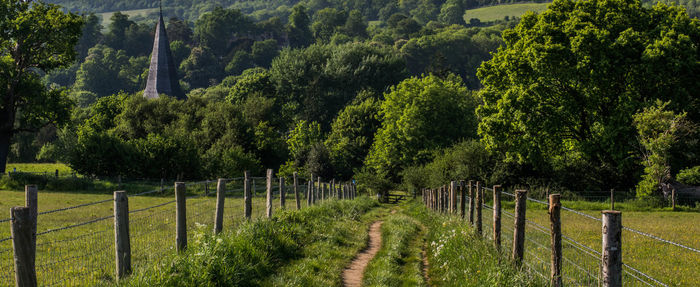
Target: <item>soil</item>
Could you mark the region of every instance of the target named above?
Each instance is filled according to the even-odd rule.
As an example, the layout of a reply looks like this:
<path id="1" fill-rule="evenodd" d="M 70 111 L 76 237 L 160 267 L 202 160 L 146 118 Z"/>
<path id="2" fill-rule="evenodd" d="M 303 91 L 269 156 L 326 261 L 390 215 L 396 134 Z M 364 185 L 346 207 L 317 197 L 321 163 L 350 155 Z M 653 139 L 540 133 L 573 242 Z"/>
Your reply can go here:
<path id="1" fill-rule="evenodd" d="M 349 287 L 358 287 L 362 285 L 362 281 L 365 269 L 370 261 L 372 260 L 380 249 L 382 240 L 381 237 L 381 229 L 382 221 L 376 221 L 370 226 L 369 235 L 369 242 L 367 248 L 358 254 L 349 266 L 343 271 L 343 285 Z"/>

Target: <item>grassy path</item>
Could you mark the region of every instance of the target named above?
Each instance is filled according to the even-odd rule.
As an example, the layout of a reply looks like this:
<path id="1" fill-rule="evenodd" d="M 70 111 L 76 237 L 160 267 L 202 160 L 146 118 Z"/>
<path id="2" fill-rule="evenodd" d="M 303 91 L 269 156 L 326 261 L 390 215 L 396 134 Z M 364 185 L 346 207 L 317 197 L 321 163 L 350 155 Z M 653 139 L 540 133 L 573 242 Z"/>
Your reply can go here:
<path id="1" fill-rule="evenodd" d="M 386 218 L 382 227 L 381 235 L 384 243 L 374 259 L 368 265 L 363 278 L 362 286 L 426 286 L 423 271 L 422 247 L 424 240 L 425 231 L 417 220 L 405 214 L 402 207 L 398 212 L 394 212 Z"/>

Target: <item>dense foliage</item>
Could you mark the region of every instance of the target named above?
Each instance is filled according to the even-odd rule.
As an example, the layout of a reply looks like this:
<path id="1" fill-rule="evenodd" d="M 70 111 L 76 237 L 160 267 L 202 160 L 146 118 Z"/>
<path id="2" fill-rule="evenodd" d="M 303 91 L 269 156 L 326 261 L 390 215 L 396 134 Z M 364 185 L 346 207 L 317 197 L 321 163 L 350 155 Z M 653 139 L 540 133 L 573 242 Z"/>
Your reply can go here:
<path id="1" fill-rule="evenodd" d="M 583 187 L 626 186 L 638 175 L 639 167 L 636 131 L 632 123 L 633 115 L 658 100 L 670 101 L 669 108 L 677 112 L 687 111 L 689 120 L 697 123 L 700 117 L 697 93 L 700 88 L 697 73 L 700 69 L 700 22 L 696 19 L 690 19 L 682 8 L 662 5 L 644 9 L 637 0 L 606 0 L 574 1 L 554 1 L 542 15 L 529 14 L 524 16 L 518 26 L 503 33 L 505 44 L 491 59 L 483 64 L 478 73 L 485 87 L 480 94 L 485 102 L 477 111 L 482 120 L 479 126 L 480 133 L 489 150 L 502 155 L 506 160 L 529 164 L 538 174 L 557 173 L 576 171 Z"/>
<path id="2" fill-rule="evenodd" d="M 138 16 L 131 12 L 114 13 L 104 27 L 95 14 L 83 15 L 82 36 L 74 42 L 77 62 L 68 61 L 35 81 L 51 89 L 67 88 L 60 96 L 77 104 L 66 128 L 48 127 L 14 136 L 9 157 L 12 161 L 63 161 L 81 173 L 94 176 L 109 176 L 190 178 L 240 175 L 243 170 L 278 169 L 282 175 L 297 172 L 359 180 L 361 187 L 374 192 L 387 191 L 400 181 L 413 190 L 451 180 L 468 178 L 503 184 L 548 185 L 572 189 L 645 188 L 640 194 L 659 195 L 679 178 L 688 181 L 689 168 L 700 164 L 698 89 L 700 24 L 679 6 L 651 5 L 635 0 L 556 0 L 545 13 L 487 23 L 464 23 L 463 10 L 490 4 L 494 1 L 389 1 L 196 1 L 164 1 L 164 14 L 169 16 L 166 27 L 175 64 L 187 101 L 164 98 L 148 102 L 140 96 L 147 78 L 156 15 Z M 641 119 L 658 100 L 664 103 L 664 112 L 683 117 L 683 127 L 670 140 L 656 136 L 664 133 L 644 133 L 654 121 Z M 155 2 L 65 0 L 60 2 L 72 10 L 103 11 L 154 8 Z M 657 139 L 661 146 L 648 146 Z"/>

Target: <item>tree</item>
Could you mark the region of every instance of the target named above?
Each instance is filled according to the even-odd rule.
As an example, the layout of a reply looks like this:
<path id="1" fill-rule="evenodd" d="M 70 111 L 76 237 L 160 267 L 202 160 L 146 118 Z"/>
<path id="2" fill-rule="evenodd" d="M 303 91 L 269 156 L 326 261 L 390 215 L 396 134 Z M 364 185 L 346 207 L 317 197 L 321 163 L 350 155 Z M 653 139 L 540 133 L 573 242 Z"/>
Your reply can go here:
<path id="1" fill-rule="evenodd" d="M 301 4 L 297 4 L 292 8 L 292 12 L 289 17 L 289 23 L 287 27 L 289 42 L 290 46 L 295 47 L 303 47 L 308 45 L 312 42 L 313 36 L 309 27 L 310 23 L 309 17 L 307 13 L 307 9 Z"/>
<path id="2" fill-rule="evenodd" d="M 65 13 L 56 5 L 27 1 L 1 1 L 0 8 L 4 16 L 0 18 L 0 86 L 0 96 L 0 173 L 5 171 L 6 162 L 12 138 L 17 132 L 35 131 L 47 125 L 59 125 L 68 121 L 72 104 L 64 90 L 60 89 L 48 88 L 41 82 L 40 74 L 59 68 L 68 66 L 74 61 L 76 54 L 75 47 L 79 40 L 83 22 L 82 17 L 71 13 Z"/>
<path id="3" fill-rule="evenodd" d="M 260 67 L 269 68 L 272 61 L 279 53 L 277 40 L 271 39 L 267 39 L 269 40 L 257 41 L 253 44 L 251 48 L 251 52 L 253 59 L 256 65 Z"/>
<path id="4" fill-rule="evenodd" d="M 238 10 L 234 9 L 225 9 L 218 7 L 211 12 L 202 15 L 195 23 L 194 37 L 198 40 L 201 46 L 208 47 L 216 56 L 225 56 L 229 51 L 230 45 L 233 41 L 234 37 L 246 36 L 253 31 L 254 27 L 252 21 Z"/>
<path id="5" fill-rule="evenodd" d="M 503 32 L 505 44 L 491 59 L 483 64 L 477 73 L 484 86 L 481 93 L 484 103 L 477 111 L 482 120 L 479 126 L 480 133 L 489 150 L 501 153 L 507 160 L 530 164 L 542 173 L 554 168 L 567 167 L 573 162 L 583 162 L 598 169 L 590 179 L 605 183 L 607 188 L 617 185 L 630 188 L 636 181 L 634 174 L 638 167 L 635 157 L 635 130 L 632 124 L 632 115 L 642 108 L 658 99 L 672 102 L 669 108 L 678 112 L 687 111 L 689 120 L 696 122 L 700 117 L 700 104 L 697 100 L 697 92 L 700 88 L 697 73 L 700 69 L 700 22 L 689 18 L 683 8 L 658 4 L 651 8 L 645 8 L 637 0 L 596 0 L 584 1 L 556 0 L 540 15 L 526 14 L 515 28 Z"/>
<path id="6" fill-rule="evenodd" d="M 345 23 L 344 28 L 345 33 L 352 37 L 356 37 L 367 38 L 367 25 L 360 11 L 356 10 L 352 10 L 349 14 Z"/>
<path id="7" fill-rule="evenodd" d="M 108 32 L 104 36 L 104 44 L 110 47 L 118 50 L 122 50 L 126 47 L 124 42 L 126 30 L 131 26 L 137 24 L 133 21 L 129 20 L 129 15 L 124 14 L 118 11 L 112 14 L 110 18 L 111 21 L 108 27 Z"/>
<path id="8" fill-rule="evenodd" d="M 182 62 L 179 69 L 182 70 L 184 74 L 183 79 L 190 84 L 192 88 L 205 87 L 210 85 L 213 80 L 220 79 L 224 73 L 220 63 L 208 47 L 196 47 L 191 50 L 189 57 Z"/>
<path id="9" fill-rule="evenodd" d="M 431 153 L 435 150 L 449 146 L 462 139 L 475 138 L 477 121 L 474 111 L 478 101 L 466 88 L 459 77 L 453 75 L 445 79 L 430 75 L 420 78 L 414 77 L 405 80 L 391 88 L 390 92 L 385 95 L 385 100 L 382 104 L 380 113 L 381 127 L 377 132 L 365 164 L 381 175 L 395 181 L 403 168 L 413 165 L 425 163 L 431 159 Z"/>
<path id="10" fill-rule="evenodd" d="M 80 39 L 76 47 L 77 54 L 77 58 L 81 61 L 88 55 L 88 50 L 96 45 L 102 39 L 102 35 L 101 31 L 103 27 L 100 23 L 100 18 L 93 13 L 86 16 L 83 15 L 85 23 L 83 27 Z"/>
<path id="11" fill-rule="evenodd" d="M 127 91 L 131 90 L 128 79 L 119 73 L 129 64 L 129 59 L 123 50 L 116 50 L 101 44 L 90 49 L 88 55 L 76 73 L 76 82 L 73 89 L 77 90 L 88 91 L 94 93 L 99 97 L 105 97 L 116 93 L 122 90 Z"/>
<path id="12" fill-rule="evenodd" d="M 347 15 L 344 11 L 333 8 L 326 8 L 316 12 L 314 16 L 315 20 L 311 26 L 314 38 L 323 43 L 328 43 L 333 35 L 334 35 L 339 28 L 343 26 L 347 19 Z"/>
<path id="13" fill-rule="evenodd" d="M 335 172 L 339 179 L 347 180 L 352 177 L 354 170 L 361 168 L 364 160 L 368 153 L 373 142 L 375 133 L 381 125 L 378 118 L 380 103 L 376 99 L 370 97 L 363 100 L 358 99 L 356 103 L 351 104 L 345 107 L 338 115 L 332 123 L 331 132 L 324 144 L 328 147 Z"/>
<path id="14" fill-rule="evenodd" d="M 170 42 L 178 41 L 182 41 L 183 43 L 190 44 L 192 43 L 193 32 L 189 25 L 188 26 L 189 22 L 178 19 L 177 17 L 173 17 L 169 19 L 168 24 L 166 30 L 167 35 Z"/>
<path id="15" fill-rule="evenodd" d="M 664 103 L 658 100 L 655 105 L 648 108 L 644 108 L 642 112 L 638 113 L 633 116 L 633 121 L 638 133 L 639 142 L 642 148 L 642 162 L 644 166 L 644 174 L 641 181 L 637 186 L 637 197 L 646 197 L 662 195 L 666 197 L 670 195 L 670 187 L 666 185 L 671 178 L 671 172 L 669 160 L 670 158 L 669 150 L 676 142 L 680 133 L 684 127 L 686 114 L 685 113 L 677 115 L 672 111 L 666 110 L 669 102 Z"/>
<path id="16" fill-rule="evenodd" d="M 438 16 L 438 20 L 443 23 L 448 25 L 453 24 L 465 24 L 463 17 L 465 9 L 459 5 L 458 1 L 447 1 L 442 5 L 440 13 Z"/>

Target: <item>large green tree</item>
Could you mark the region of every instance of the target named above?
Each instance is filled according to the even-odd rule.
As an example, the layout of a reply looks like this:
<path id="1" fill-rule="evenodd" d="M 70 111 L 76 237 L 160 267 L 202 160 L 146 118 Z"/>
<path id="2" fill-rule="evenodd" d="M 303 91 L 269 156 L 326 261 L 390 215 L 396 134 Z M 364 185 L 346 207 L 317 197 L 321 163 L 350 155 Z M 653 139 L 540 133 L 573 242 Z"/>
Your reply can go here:
<path id="1" fill-rule="evenodd" d="M 380 111 L 381 127 L 377 132 L 365 164 L 381 175 L 396 181 L 402 169 L 415 164 L 423 164 L 430 160 L 434 151 L 450 146 L 462 139 L 475 138 L 477 122 L 474 112 L 477 104 L 476 98 L 468 91 L 459 77 L 451 75 L 444 79 L 433 75 L 429 75 L 421 78 L 413 77 L 405 80 L 393 87 L 386 95 Z"/>
<path id="2" fill-rule="evenodd" d="M 53 124 L 60 124 L 68 120 L 72 104 L 63 90 L 47 88 L 41 81 L 40 74 L 62 67 L 66 67 L 74 61 L 76 54 L 75 47 L 80 37 L 83 20 L 80 16 L 70 13 L 64 13 L 59 6 L 48 4 L 38 1 L 6 1 L 0 1 L 0 172 L 4 172 L 11 141 L 14 134 L 25 131 L 35 131 L 42 127 Z"/>
<path id="3" fill-rule="evenodd" d="M 574 163 L 586 165 L 598 169 L 591 176 L 608 187 L 621 184 L 628 187 L 635 182 L 634 174 L 638 168 L 635 156 L 635 130 L 632 124 L 632 115 L 659 99 L 671 102 L 669 108 L 679 112 L 687 110 L 689 119 L 697 122 L 700 111 L 698 92 L 700 88 L 700 21 L 689 18 L 682 7 L 658 4 L 651 8 L 644 8 L 639 0 L 555 0 L 543 14 L 526 14 L 515 28 L 503 32 L 505 46 L 501 47 L 491 60 L 483 64 L 478 73 L 484 87 L 481 94 L 484 104 L 477 110 L 481 118 L 480 133 L 490 150 L 500 152 L 509 159 L 527 163 L 544 172 Z"/>

